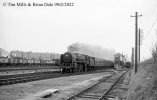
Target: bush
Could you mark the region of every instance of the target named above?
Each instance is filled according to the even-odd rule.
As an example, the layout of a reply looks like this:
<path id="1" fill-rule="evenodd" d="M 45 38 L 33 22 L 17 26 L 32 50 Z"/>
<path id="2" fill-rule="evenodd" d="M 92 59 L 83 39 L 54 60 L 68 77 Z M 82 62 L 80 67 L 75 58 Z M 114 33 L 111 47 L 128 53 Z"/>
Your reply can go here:
<path id="1" fill-rule="evenodd" d="M 152 50 L 152 55 L 155 63 L 157 63 L 157 42 Z"/>

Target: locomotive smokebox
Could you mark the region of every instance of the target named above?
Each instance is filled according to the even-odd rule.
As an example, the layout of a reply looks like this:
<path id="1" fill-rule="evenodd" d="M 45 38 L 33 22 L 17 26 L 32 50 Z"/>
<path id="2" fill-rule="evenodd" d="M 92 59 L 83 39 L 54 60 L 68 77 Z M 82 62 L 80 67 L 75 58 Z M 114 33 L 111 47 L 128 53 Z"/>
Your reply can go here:
<path id="1" fill-rule="evenodd" d="M 62 60 L 66 63 L 68 63 L 72 62 L 72 54 L 68 52 L 64 53 L 62 56 Z"/>

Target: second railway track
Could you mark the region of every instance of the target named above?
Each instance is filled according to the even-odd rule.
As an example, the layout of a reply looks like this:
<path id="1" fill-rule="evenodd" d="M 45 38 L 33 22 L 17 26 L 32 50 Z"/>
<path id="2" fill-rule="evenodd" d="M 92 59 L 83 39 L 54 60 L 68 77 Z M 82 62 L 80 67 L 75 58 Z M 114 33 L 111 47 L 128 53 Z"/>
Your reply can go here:
<path id="1" fill-rule="evenodd" d="M 110 98 L 108 96 L 108 93 L 112 90 L 115 85 L 121 81 L 123 81 L 124 77 L 127 75 L 128 71 L 123 71 L 116 74 L 117 75 L 108 76 L 103 79 L 97 83 L 80 92 L 67 99 L 68 100 L 109 100 L 106 98 Z"/>
<path id="2" fill-rule="evenodd" d="M 32 81 L 46 79 L 56 77 L 60 75 L 56 73 L 55 74 L 53 73 L 46 73 L 48 74 L 44 73 L 38 74 L 40 73 L 37 74 L 32 74 L 28 75 L 30 74 L 24 75 L 23 75 L 15 77 L 12 76 L 11 78 L 1 79 L 0 80 L 0 86 L 7 85 L 9 85 L 19 83 L 23 83 Z"/>
<path id="3" fill-rule="evenodd" d="M 38 73 L 24 74 L 15 75 L 1 76 L 0 79 L 0 86 L 6 85 L 10 85 L 20 83 L 24 83 L 34 81 L 46 79 L 61 77 L 76 75 L 85 74 L 98 73 L 96 72 L 90 71 L 92 72 L 88 72 L 84 73 L 86 72 L 79 73 L 67 74 L 69 73 L 65 74 L 64 74 L 56 72 L 46 72 Z M 115 73 L 114 71 L 113 71 L 107 70 L 104 72 Z M 101 72 L 103 71 L 99 71 L 97 72 Z"/>

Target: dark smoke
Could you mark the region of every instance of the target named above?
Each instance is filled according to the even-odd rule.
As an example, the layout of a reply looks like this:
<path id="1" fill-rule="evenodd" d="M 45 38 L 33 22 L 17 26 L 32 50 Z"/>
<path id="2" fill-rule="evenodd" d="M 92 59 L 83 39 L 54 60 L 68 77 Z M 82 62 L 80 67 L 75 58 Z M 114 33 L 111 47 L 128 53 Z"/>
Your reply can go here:
<path id="1" fill-rule="evenodd" d="M 99 46 L 95 46 L 87 44 L 79 43 L 75 43 L 73 44 L 69 46 L 68 46 L 67 50 L 68 48 L 68 52 L 77 53 L 85 54 L 91 56 L 99 58 L 102 58 L 108 60 L 113 60 L 114 54 L 115 54 L 115 50 L 111 49 L 109 49 L 103 48 Z"/>

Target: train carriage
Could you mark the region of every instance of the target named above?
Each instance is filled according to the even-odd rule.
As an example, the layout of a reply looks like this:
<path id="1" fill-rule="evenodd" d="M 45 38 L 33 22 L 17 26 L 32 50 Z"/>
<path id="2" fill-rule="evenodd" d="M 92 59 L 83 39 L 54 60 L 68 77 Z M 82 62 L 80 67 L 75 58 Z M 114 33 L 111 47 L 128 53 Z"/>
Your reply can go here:
<path id="1" fill-rule="evenodd" d="M 39 66 L 40 64 L 40 59 L 31 58 L 34 59 L 34 64 L 32 65 L 36 66 Z"/>
<path id="2" fill-rule="evenodd" d="M 99 58 L 95 58 L 95 69 L 100 69 L 104 68 L 105 64 L 105 60 Z"/>
<path id="3" fill-rule="evenodd" d="M 89 57 L 89 64 L 88 68 L 89 66 L 88 70 L 94 70 L 95 68 L 95 58 L 93 57 Z"/>
<path id="4" fill-rule="evenodd" d="M 19 58 L 19 64 L 18 65 L 26 66 L 28 64 L 28 60 L 25 58 Z M 16 57 L 15 59 L 17 59 Z"/>
<path id="5" fill-rule="evenodd" d="M 23 66 L 26 66 L 28 64 L 28 60 L 25 58 L 23 58 L 22 62 L 23 60 Z"/>
<path id="6" fill-rule="evenodd" d="M 59 66 L 60 64 L 60 59 L 53 59 L 54 63 L 55 66 Z"/>
<path id="7" fill-rule="evenodd" d="M 17 66 L 21 65 L 22 61 L 21 63 L 21 58 L 19 57 L 13 57 L 15 58 L 10 58 L 10 65 Z"/>
<path id="8" fill-rule="evenodd" d="M 35 60 L 33 59 L 28 59 L 28 66 L 33 66 L 35 62 Z"/>
<path id="9" fill-rule="evenodd" d="M 55 64 L 55 61 L 51 59 L 47 59 L 46 61 L 45 59 L 45 62 L 47 66 L 51 66 Z"/>
<path id="10" fill-rule="evenodd" d="M 45 66 L 46 61 L 44 59 L 40 59 L 40 66 Z"/>
<path id="11" fill-rule="evenodd" d="M 0 66 L 7 66 L 9 61 L 9 58 L 7 57 L 0 57 Z"/>

